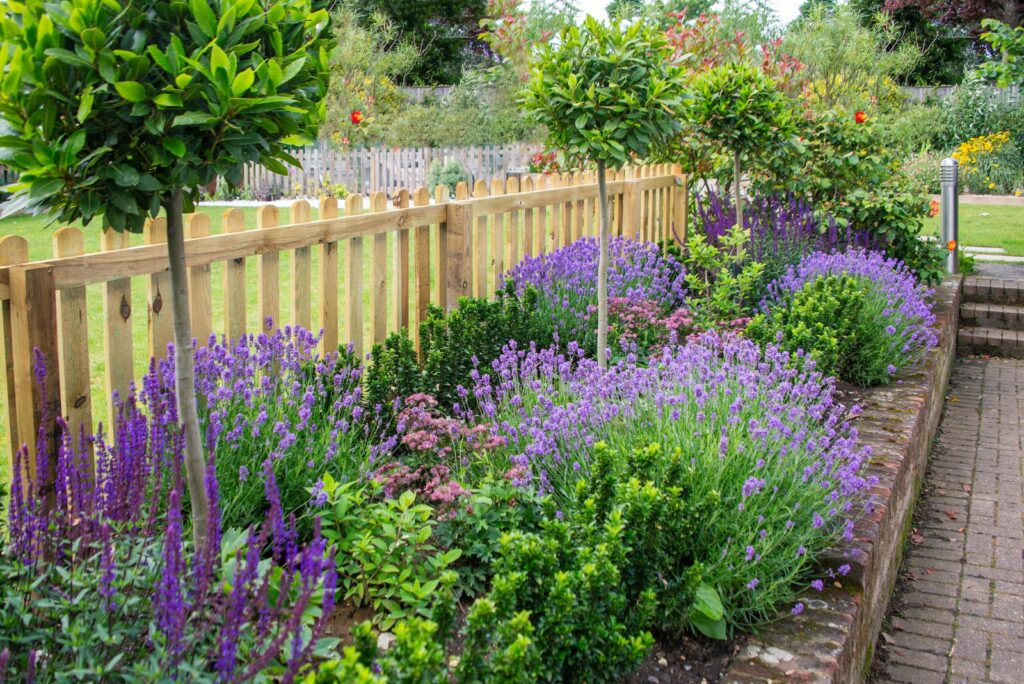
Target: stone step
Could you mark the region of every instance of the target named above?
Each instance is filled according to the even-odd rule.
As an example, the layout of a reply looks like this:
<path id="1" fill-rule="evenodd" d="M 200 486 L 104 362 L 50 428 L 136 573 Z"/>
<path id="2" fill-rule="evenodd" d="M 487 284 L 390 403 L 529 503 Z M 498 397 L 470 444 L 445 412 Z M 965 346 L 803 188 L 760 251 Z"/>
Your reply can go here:
<path id="1" fill-rule="evenodd" d="M 958 353 L 962 355 L 982 354 L 1007 358 L 1024 359 L 1024 331 L 979 327 L 961 327 L 958 333 Z"/>
<path id="2" fill-rule="evenodd" d="M 1016 280 L 978 276 L 970 276 L 964 279 L 963 297 L 964 302 L 985 303 L 1008 305 L 1024 305 L 1024 280 Z"/>
<path id="3" fill-rule="evenodd" d="M 1024 330 L 1024 307 L 1002 304 L 971 302 L 964 302 L 960 309 L 960 320 L 962 326 L 1011 330 Z"/>

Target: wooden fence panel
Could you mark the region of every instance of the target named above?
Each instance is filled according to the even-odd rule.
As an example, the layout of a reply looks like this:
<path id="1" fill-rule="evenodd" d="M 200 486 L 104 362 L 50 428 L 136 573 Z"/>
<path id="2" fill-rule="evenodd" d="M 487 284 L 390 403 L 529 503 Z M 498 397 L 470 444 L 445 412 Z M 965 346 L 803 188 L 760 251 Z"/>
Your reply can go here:
<path id="1" fill-rule="evenodd" d="M 150 275 L 147 290 L 147 314 L 149 347 L 147 356 L 151 358 L 164 358 L 167 354 L 168 346 L 173 340 L 173 315 L 170 303 L 171 292 L 169 271 L 165 271 Z M 146 222 L 143 234 L 145 245 L 167 244 L 167 227 L 165 218 L 156 218 Z"/>
<path id="2" fill-rule="evenodd" d="M 415 226 L 414 256 L 415 302 L 415 312 L 412 336 L 418 353 L 419 349 L 420 326 L 426 320 L 431 300 L 431 246 L 430 242 L 431 228 L 429 224 Z M 415 206 L 426 206 L 430 204 L 430 195 L 427 189 L 421 186 L 416 188 L 413 194 L 413 202 Z M 438 270 L 438 279 L 441 280 L 441 274 Z"/>
<path id="3" fill-rule="evenodd" d="M 505 217 L 502 212 L 498 212 L 493 215 L 491 238 L 491 269 L 493 273 L 493 279 L 487 291 L 488 295 L 494 292 L 500 276 L 505 271 Z M 494 178 L 491 182 L 490 196 L 499 196 L 505 194 L 505 184 L 500 178 Z"/>
<path id="4" fill-rule="evenodd" d="M 5 449 L 7 464 L 6 473 L 13 473 L 13 458 L 15 452 L 25 440 L 20 437 L 15 400 L 15 390 L 11 319 L 11 302 L 8 298 L 0 301 L 0 323 L 3 329 L 3 336 L 1 340 L 4 364 L 3 378 L 6 413 L 8 443 Z M 0 238 L 0 266 L 12 266 L 28 262 L 28 242 L 21 236 L 11 235 Z"/>
<path id="5" fill-rule="evenodd" d="M 523 213 L 523 252 L 525 256 L 535 256 L 535 213 L 533 208 L 526 208 Z M 532 177 L 528 176 L 523 176 L 521 183 L 521 191 L 524 193 L 532 192 L 534 188 L 534 182 Z"/>

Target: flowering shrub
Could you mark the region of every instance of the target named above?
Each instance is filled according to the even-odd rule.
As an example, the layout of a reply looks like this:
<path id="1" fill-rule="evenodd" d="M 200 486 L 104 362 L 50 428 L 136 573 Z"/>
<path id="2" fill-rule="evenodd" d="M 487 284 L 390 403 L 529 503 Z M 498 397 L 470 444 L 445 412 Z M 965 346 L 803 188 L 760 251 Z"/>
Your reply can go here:
<path id="1" fill-rule="evenodd" d="M 925 352 L 938 341 L 932 327 L 935 319 L 927 300 L 931 292 L 919 285 L 912 273 L 900 262 L 885 257 L 882 253 L 854 249 L 836 254 L 816 253 L 808 256 L 769 287 L 769 295 L 749 329 L 750 336 L 763 342 L 776 342 L 788 350 L 802 349 L 817 362 L 822 371 L 863 386 L 885 383 L 901 371 L 920 362 Z"/>
<path id="2" fill-rule="evenodd" d="M 560 172 L 560 167 L 557 157 L 557 152 L 553 151 L 549 152 L 537 152 L 531 157 L 528 168 L 530 173 L 539 173 L 548 174 Z"/>
<path id="3" fill-rule="evenodd" d="M 968 191 L 984 194 L 1005 194 L 1018 193 L 1024 190 L 1024 155 L 1007 130 L 993 134 L 975 137 L 960 144 L 951 156 L 959 162 L 963 181 Z"/>
<path id="4" fill-rule="evenodd" d="M 567 504 L 573 500 L 576 481 L 590 471 L 594 444 L 602 440 L 626 455 L 656 438 L 664 455 L 655 473 L 662 487 L 681 487 L 694 512 L 709 504 L 715 514 L 693 518 L 694 534 L 676 540 L 678 557 L 701 565 L 700 575 L 719 589 L 727 623 L 744 628 L 771 616 L 779 605 L 793 600 L 821 553 L 843 534 L 849 535 L 864 504 L 869 481 L 860 474 L 869 454 L 856 448 L 856 433 L 847 422 L 848 410 L 833 400 L 834 381 L 813 370 L 813 363 L 794 367 L 792 356 L 772 346 L 764 348 L 735 336 L 708 333 L 682 348 L 666 351 L 656 364 L 644 368 L 625 359 L 602 376 L 577 347 L 564 355 L 551 350 L 509 348 L 489 374 L 480 376 L 473 389 L 480 401 L 482 418 L 496 424 L 509 441 L 506 452 L 522 486 L 531 485 Z"/>
<path id="5" fill-rule="evenodd" d="M 596 355 L 597 287 L 598 242 L 591 238 L 586 238 L 543 256 L 525 258 L 505 276 L 522 296 L 531 286 L 539 293 L 537 312 L 553 325 L 554 332 L 562 341 L 577 341 L 589 355 Z M 685 284 L 683 267 L 672 255 L 661 255 L 656 245 L 622 238 L 612 238 L 609 247 L 608 299 L 623 298 L 654 301 L 666 316 L 685 304 Z"/>
<path id="6" fill-rule="evenodd" d="M 299 549 L 296 528 L 286 522 L 272 474 L 266 478 L 265 491 L 270 510 L 260 527 L 221 534 L 217 480 L 210 466 L 205 483 L 213 505 L 204 548 L 193 548 L 182 513 L 182 438 L 178 431 L 158 422 L 146 424 L 133 394 L 119 407 L 117 424 L 110 440 L 100 434 L 84 443 L 95 447 L 95 476 L 85 448 L 74 447 L 64 424 L 57 455 L 46 454 L 40 439 L 40 468 L 51 458 L 56 462 L 52 508 L 45 508 L 41 489 L 26 490 L 21 479 L 26 451 L 15 462 L 9 520 L 10 541 L 0 554 L 0 679 L 49 680 L 81 679 L 154 681 L 165 678 L 248 682 L 265 677 L 292 678 L 315 657 L 323 657 L 325 643 L 318 641 L 334 601 L 334 561 L 315 525 L 310 544 Z M 273 551 L 270 559 L 259 557 L 265 547 Z"/>
<path id="7" fill-rule="evenodd" d="M 655 301 L 647 299 L 635 300 L 623 297 L 616 297 L 609 300 L 610 337 L 613 354 L 618 351 L 657 354 L 667 345 L 683 340 L 693 330 L 694 320 L 692 313 L 685 307 L 678 309 L 667 316 L 662 315 L 661 307 Z"/>
<path id="8" fill-rule="evenodd" d="M 281 504 L 286 511 L 300 511 L 307 500 L 305 491 L 327 472 L 339 479 L 350 479 L 364 473 L 371 459 L 369 443 L 376 431 L 376 417 L 362 408 L 361 369 L 349 350 L 321 358 L 315 351 L 320 338 L 300 328 L 286 328 L 269 335 L 247 336 L 231 346 L 211 338 L 206 345 L 196 348 L 196 393 L 204 399 L 200 412 L 208 452 L 212 455 L 222 487 L 222 512 L 225 526 L 245 526 L 259 520 L 265 507 L 262 474 L 269 462 L 280 488 Z M 125 423 L 121 429 L 132 430 L 143 429 L 147 423 L 168 426 L 176 420 L 173 374 L 173 355 L 154 363 L 143 380 L 140 397 L 148 411 L 141 423 Z"/>

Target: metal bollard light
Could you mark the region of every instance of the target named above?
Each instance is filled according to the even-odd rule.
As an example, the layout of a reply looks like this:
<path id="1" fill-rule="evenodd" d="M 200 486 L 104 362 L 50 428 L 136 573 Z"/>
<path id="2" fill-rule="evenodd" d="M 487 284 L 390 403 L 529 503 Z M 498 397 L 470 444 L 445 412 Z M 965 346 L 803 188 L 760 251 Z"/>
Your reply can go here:
<path id="1" fill-rule="evenodd" d="M 956 274 L 958 270 L 958 254 L 959 250 L 958 237 L 958 162 L 952 158 L 946 158 L 941 161 L 940 168 L 942 241 L 947 250 L 946 263 L 946 271 L 951 274 Z"/>

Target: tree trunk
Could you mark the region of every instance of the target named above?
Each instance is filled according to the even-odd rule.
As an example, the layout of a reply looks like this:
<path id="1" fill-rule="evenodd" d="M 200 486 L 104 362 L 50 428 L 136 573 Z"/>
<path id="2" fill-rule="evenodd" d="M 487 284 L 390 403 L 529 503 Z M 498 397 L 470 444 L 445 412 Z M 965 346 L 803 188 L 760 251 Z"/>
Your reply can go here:
<path id="1" fill-rule="evenodd" d="M 598 278 L 598 315 L 597 348 L 599 370 L 604 370 L 607 366 L 608 326 L 608 306 L 607 277 L 609 257 L 610 225 L 610 214 L 606 184 L 606 169 L 603 161 L 598 161 L 597 166 L 600 212 L 600 224 Z"/>
<path id="2" fill-rule="evenodd" d="M 175 387 L 179 420 L 184 430 L 185 444 L 184 463 L 190 500 L 193 535 L 197 552 L 204 548 L 209 518 L 209 500 L 205 482 L 206 463 L 204 457 L 195 390 L 193 344 L 190 316 L 188 285 L 185 261 L 183 219 L 183 192 L 180 188 L 173 190 L 166 207 L 168 247 L 172 296 L 175 356 Z"/>
<path id="3" fill-rule="evenodd" d="M 741 165 L 739 152 L 734 152 L 734 177 L 735 197 L 737 224 L 742 231 L 744 228 L 744 222 L 741 183 Z"/>

